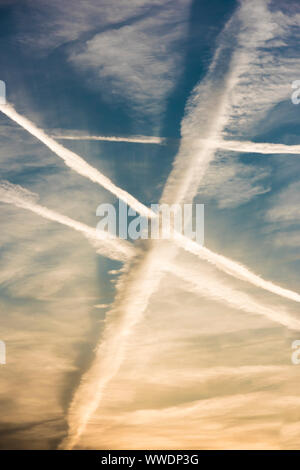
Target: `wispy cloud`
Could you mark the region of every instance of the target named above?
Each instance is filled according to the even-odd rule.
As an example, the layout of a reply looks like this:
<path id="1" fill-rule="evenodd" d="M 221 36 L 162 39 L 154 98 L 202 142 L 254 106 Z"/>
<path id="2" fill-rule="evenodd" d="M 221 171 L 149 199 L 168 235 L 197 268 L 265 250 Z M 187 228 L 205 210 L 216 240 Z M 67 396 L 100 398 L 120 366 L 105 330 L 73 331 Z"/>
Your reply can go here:
<path id="1" fill-rule="evenodd" d="M 86 140 L 97 141 L 120 142 L 136 143 L 147 144 L 158 144 L 162 145 L 165 144 L 166 140 L 165 138 L 150 136 L 133 136 L 129 137 L 109 136 L 103 136 L 81 135 L 61 135 L 53 135 L 53 138 L 59 140 Z"/>
<path id="2" fill-rule="evenodd" d="M 129 243 L 123 240 L 111 240 L 108 233 L 94 229 L 84 224 L 67 217 L 40 205 L 36 203 L 37 196 L 18 185 L 13 185 L 8 182 L 0 182 L 0 201 L 18 206 L 19 207 L 29 210 L 49 220 L 55 221 L 59 223 L 70 227 L 73 229 L 82 233 L 97 246 L 97 252 L 114 259 L 125 261 L 133 255 L 133 251 Z"/>

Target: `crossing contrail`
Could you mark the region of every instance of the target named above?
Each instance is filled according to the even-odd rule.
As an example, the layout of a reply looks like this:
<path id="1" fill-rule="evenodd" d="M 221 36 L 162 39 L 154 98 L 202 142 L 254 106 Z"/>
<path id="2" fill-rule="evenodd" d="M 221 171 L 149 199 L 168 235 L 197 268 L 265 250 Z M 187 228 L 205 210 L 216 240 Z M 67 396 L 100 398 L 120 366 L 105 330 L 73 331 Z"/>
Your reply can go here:
<path id="1" fill-rule="evenodd" d="M 288 145 L 284 144 L 264 143 L 259 143 L 248 141 L 221 140 L 216 142 L 217 148 L 236 152 L 247 153 L 270 154 L 289 154 L 300 155 L 300 145 Z"/>
<path id="2" fill-rule="evenodd" d="M 178 277 L 182 283 L 184 281 L 183 289 L 212 299 L 226 304 L 239 310 L 261 315 L 292 330 L 300 331 L 300 321 L 287 313 L 285 309 L 271 307 L 263 305 L 257 302 L 249 295 L 232 288 L 227 284 L 208 275 L 194 270 L 192 271 L 182 266 L 176 265 L 176 271 L 173 265 L 165 266 L 165 270 Z"/>
<path id="3" fill-rule="evenodd" d="M 232 140 L 222 139 L 217 140 L 199 139 L 199 141 L 202 145 L 207 144 L 216 148 L 240 153 L 276 154 L 289 154 L 300 155 L 300 145 L 277 144 L 265 142 L 260 143 L 249 141 Z M 158 144 L 162 145 L 166 143 L 168 139 L 167 138 L 151 136 L 135 136 L 129 137 L 107 136 L 75 135 L 52 135 L 53 139 L 61 140 L 82 141 L 98 141 L 121 142 L 133 143 L 154 144 Z"/>

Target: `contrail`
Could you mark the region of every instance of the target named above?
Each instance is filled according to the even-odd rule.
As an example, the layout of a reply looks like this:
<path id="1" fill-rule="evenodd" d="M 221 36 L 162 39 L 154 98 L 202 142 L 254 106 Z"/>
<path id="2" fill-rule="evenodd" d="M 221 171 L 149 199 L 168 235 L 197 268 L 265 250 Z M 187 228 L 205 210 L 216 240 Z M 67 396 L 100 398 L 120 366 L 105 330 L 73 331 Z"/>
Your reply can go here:
<path id="1" fill-rule="evenodd" d="M 291 290 L 283 288 L 269 281 L 267 281 L 251 271 L 243 265 L 224 256 L 214 252 L 205 247 L 201 246 L 178 233 L 174 234 L 176 243 L 187 251 L 210 263 L 220 270 L 243 281 L 248 282 L 258 287 L 293 301 L 300 302 L 300 295 L 297 293 Z"/>
<path id="2" fill-rule="evenodd" d="M 14 185 L 3 180 L 0 184 L 0 201 L 11 204 L 30 211 L 46 219 L 60 223 L 82 233 L 85 237 L 89 239 L 96 248 L 98 253 L 109 258 L 121 261 L 126 261 L 131 258 L 136 250 L 129 243 L 124 240 L 118 239 L 113 239 L 109 238 L 108 233 L 104 231 L 96 230 L 89 226 L 58 213 L 36 203 L 37 197 L 38 196 L 18 185 Z"/>
<path id="3" fill-rule="evenodd" d="M 131 207 L 137 212 L 143 216 L 149 218 L 156 218 L 157 214 L 136 199 L 128 193 L 117 186 L 108 178 L 96 169 L 87 163 L 83 158 L 59 144 L 47 135 L 26 118 L 18 114 L 11 105 L 0 105 L 0 109 L 3 113 L 41 141 L 57 155 L 64 160 L 67 165 L 79 174 L 86 177 L 104 187 Z M 208 139 L 204 148 L 201 144 L 201 139 L 195 138 L 192 147 L 188 138 L 183 138 L 183 142 L 178 156 L 175 163 L 174 169 L 169 178 L 161 200 L 162 203 L 169 202 L 176 189 L 176 196 L 172 203 L 184 201 L 186 193 L 192 194 L 195 191 L 198 184 L 195 180 L 195 175 L 198 174 L 198 178 L 203 174 L 217 146 L 218 138 Z M 219 255 L 189 239 L 179 234 L 174 237 L 174 241 L 182 248 L 213 264 L 219 269 L 264 289 L 281 296 L 300 302 L 300 295 L 292 291 L 283 288 L 263 279 L 238 263 L 226 257 Z M 197 166 L 196 170 L 183 159 L 186 154 L 189 159 L 194 152 L 199 161 L 193 159 Z M 177 182 L 178 176 L 182 174 L 181 170 L 185 178 L 181 178 L 178 186 Z M 203 163 L 203 169 L 199 168 Z M 193 182 L 195 187 L 191 189 Z"/>
<path id="4" fill-rule="evenodd" d="M 284 144 L 264 143 L 257 143 L 249 141 L 242 141 L 222 140 L 218 141 L 220 142 L 215 142 L 218 148 L 232 151 L 237 152 L 254 153 L 265 154 L 291 154 L 300 155 L 300 145 L 288 145 Z"/>
<path id="5" fill-rule="evenodd" d="M 166 139 L 161 137 L 149 136 L 135 136 L 129 137 L 109 136 L 105 136 L 83 135 L 52 135 L 53 138 L 59 140 L 70 140 L 74 141 L 78 140 L 79 141 L 83 140 L 90 141 L 98 141 L 121 142 L 136 143 L 147 144 L 154 144 L 163 145 L 166 143 Z"/>
<path id="6" fill-rule="evenodd" d="M 213 147 L 220 149 L 236 152 L 247 153 L 270 154 L 289 154 L 300 155 L 300 145 L 275 144 L 266 142 L 258 143 L 250 141 L 231 140 L 223 139 L 218 140 L 200 139 L 199 140 L 203 146 L 203 144 L 208 144 Z M 119 137 L 115 136 L 102 136 L 80 135 L 52 135 L 53 139 L 61 140 L 82 141 L 80 140 L 95 141 L 126 142 L 131 143 L 156 144 L 164 145 L 168 139 L 162 137 L 148 136 Z"/>
<path id="7" fill-rule="evenodd" d="M 154 216 L 152 211 L 127 192 L 118 187 L 107 177 L 95 168 L 90 165 L 81 157 L 75 153 L 67 149 L 50 137 L 42 130 L 38 128 L 31 121 L 17 113 L 13 106 L 9 104 L 0 105 L 0 110 L 8 117 L 18 124 L 43 143 L 58 156 L 64 160 L 65 164 L 79 174 L 86 177 L 92 181 L 100 185 L 125 202 L 143 216 L 150 218 Z"/>

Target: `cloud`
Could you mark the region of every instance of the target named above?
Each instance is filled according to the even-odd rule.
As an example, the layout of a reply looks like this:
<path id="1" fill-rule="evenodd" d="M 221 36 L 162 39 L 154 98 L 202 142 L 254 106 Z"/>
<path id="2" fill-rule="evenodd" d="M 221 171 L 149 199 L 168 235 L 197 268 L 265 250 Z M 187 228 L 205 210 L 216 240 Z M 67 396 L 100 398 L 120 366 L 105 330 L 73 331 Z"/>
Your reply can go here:
<path id="1" fill-rule="evenodd" d="M 150 9 L 149 14 L 143 18 L 128 22 L 128 24 L 117 26 L 95 35 L 70 53 L 69 59 L 74 66 L 86 73 L 92 74 L 93 85 L 97 87 L 103 97 L 120 100 L 137 110 L 142 115 L 155 116 L 156 120 L 161 118 L 161 113 L 164 109 L 168 95 L 171 91 L 178 77 L 182 58 L 179 45 L 186 33 L 190 0 L 176 0 L 176 2 L 162 2 L 159 7 Z"/>
<path id="2" fill-rule="evenodd" d="M 32 21 L 30 31 L 26 31 L 21 13 L 19 13 L 21 30 L 19 40 L 36 53 L 46 54 L 58 47 L 64 47 L 69 61 L 89 85 L 100 94 L 103 99 L 113 102 L 116 98 L 130 108 L 138 112 L 141 119 L 146 116 L 151 118 L 154 125 L 159 129 L 158 121 L 162 120 L 161 114 L 164 110 L 167 98 L 179 77 L 182 64 L 184 49 L 183 45 L 187 31 L 191 0 L 133 0 L 126 2 L 119 0 L 103 0 L 100 5 L 96 0 L 72 0 L 65 4 L 56 0 L 50 3 L 31 0 L 29 3 Z"/>
<path id="3" fill-rule="evenodd" d="M 271 187 L 266 183 L 271 175 L 271 171 L 251 162 L 248 164 L 241 163 L 236 155 L 228 155 L 218 152 L 217 156 L 208 169 L 204 180 L 199 187 L 199 198 L 203 196 L 208 199 L 217 201 L 218 207 L 223 208 L 230 208 L 239 206 L 248 202 L 257 196 L 269 192 Z"/>

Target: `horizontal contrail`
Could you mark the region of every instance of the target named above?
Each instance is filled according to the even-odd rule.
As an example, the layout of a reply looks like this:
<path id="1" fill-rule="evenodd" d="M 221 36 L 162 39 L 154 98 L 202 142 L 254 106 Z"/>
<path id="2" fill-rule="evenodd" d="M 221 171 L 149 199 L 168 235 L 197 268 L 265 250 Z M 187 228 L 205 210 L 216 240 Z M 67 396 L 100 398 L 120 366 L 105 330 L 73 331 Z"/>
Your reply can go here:
<path id="1" fill-rule="evenodd" d="M 47 146 L 57 155 L 65 161 L 66 165 L 78 173 L 101 185 L 123 201 L 144 217 L 152 218 L 156 218 L 157 214 L 136 199 L 127 192 L 115 185 L 112 181 L 86 162 L 83 158 L 59 144 L 49 137 L 26 118 L 18 114 L 12 106 L 8 105 L 0 105 L 0 110 L 6 115 L 37 138 Z M 233 276 L 248 282 L 278 295 L 295 301 L 300 302 L 300 295 L 297 293 L 279 286 L 263 279 L 240 264 L 230 259 L 215 253 L 178 233 L 174 237 L 174 241 L 182 248 L 213 264 L 219 269 Z M 184 182 L 181 189 L 184 193 L 190 183 L 188 178 Z M 167 188 L 172 193 L 173 189 L 172 180 Z M 210 152 L 210 144 L 209 141 L 207 151 Z M 199 143 L 195 145 L 195 151 L 199 145 Z M 187 143 L 185 138 L 183 148 Z"/>
<path id="2" fill-rule="evenodd" d="M 96 229 L 58 213 L 36 203 L 37 196 L 18 185 L 14 185 L 3 180 L 0 184 L 0 201 L 11 204 L 30 211 L 46 219 L 57 222 L 61 224 L 69 227 L 81 233 L 90 240 L 97 249 L 98 253 L 109 258 L 122 261 L 126 261 L 131 258 L 135 251 L 129 242 L 119 239 L 110 239 L 107 232 Z"/>
<path id="3" fill-rule="evenodd" d="M 188 270 L 171 264 L 161 266 L 161 260 L 164 254 L 164 248 L 158 246 L 162 251 L 155 258 L 152 251 L 147 252 L 145 257 L 137 261 L 120 281 L 116 298 L 113 305 L 106 318 L 103 336 L 96 350 L 95 357 L 90 368 L 83 376 L 80 384 L 75 393 L 69 408 L 68 416 L 69 430 L 67 436 L 60 445 L 60 449 L 74 449 L 85 430 L 91 417 L 99 406 L 106 388 L 110 382 L 117 374 L 124 360 L 128 339 L 135 327 L 141 319 L 150 301 L 151 295 L 158 289 L 164 272 L 170 273 L 179 278 L 183 284 L 183 288 L 217 301 L 222 301 L 234 308 L 251 313 L 263 315 L 269 319 L 294 330 L 300 330 L 300 322 L 292 317 L 282 309 L 269 307 L 258 303 L 249 296 L 231 288 L 221 281 L 209 279 L 205 276 L 193 277 Z"/>
<path id="4" fill-rule="evenodd" d="M 83 135 L 52 135 L 53 138 L 59 140 L 70 140 L 74 141 L 78 140 L 79 141 L 83 140 L 90 141 L 97 141 L 120 142 L 137 143 L 146 144 L 156 144 L 163 145 L 166 143 L 166 139 L 164 138 L 152 136 L 135 136 L 129 137 L 107 136 Z"/>
<path id="5" fill-rule="evenodd" d="M 258 143 L 250 141 L 228 140 L 224 139 L 220 140 L 198 139 L 203 144 L 208 144 L 218 149 L 229 150 L 229 151 L 245 153 L 274 154 L 289 154 L 300 155 L 300 145 L 293 145 L 270 143 L 265 142 L 263 143 Z M 156 144 L 164 145 L 168 139 L 160 137 L 150 136 L 138 136 L 128 137 L 106 136 L 74 135 L 52 135 L 52 138 L 60 140 L 82 141 L 80 140 L 95 141 L 126 142 L 131 143 Z M 176 141 L 180 139 L 172 139 Z"/>

